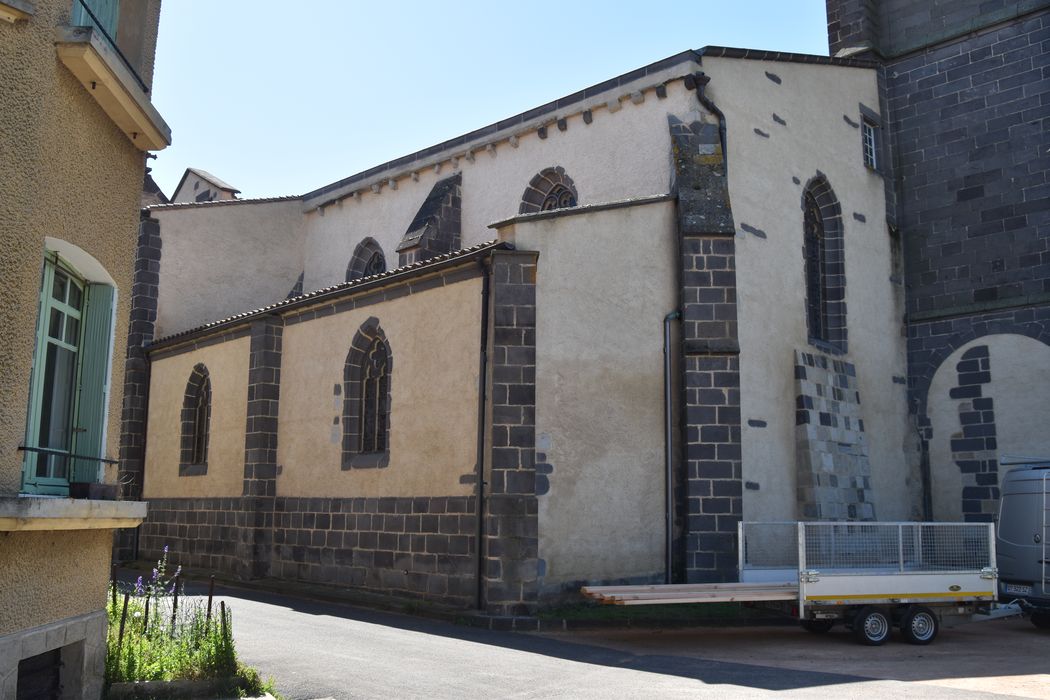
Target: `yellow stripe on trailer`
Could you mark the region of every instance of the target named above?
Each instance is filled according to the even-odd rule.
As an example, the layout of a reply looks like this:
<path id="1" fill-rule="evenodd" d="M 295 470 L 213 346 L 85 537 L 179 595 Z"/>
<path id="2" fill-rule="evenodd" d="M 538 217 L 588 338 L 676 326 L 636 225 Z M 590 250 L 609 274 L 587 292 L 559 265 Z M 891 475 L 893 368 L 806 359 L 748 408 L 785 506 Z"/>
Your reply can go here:
<path id="1" fill-rule="evenodd" d="M 853 600 L 889 599 L 934 598 L 950 598 L 955 599 L 989 597 L 995 596 L 994 592 L 988 591 L 980 592 L 935 592 L 931 593 L 867 594 L 836 595 L 806 596 L 806 601 L 830 601 Z"/>

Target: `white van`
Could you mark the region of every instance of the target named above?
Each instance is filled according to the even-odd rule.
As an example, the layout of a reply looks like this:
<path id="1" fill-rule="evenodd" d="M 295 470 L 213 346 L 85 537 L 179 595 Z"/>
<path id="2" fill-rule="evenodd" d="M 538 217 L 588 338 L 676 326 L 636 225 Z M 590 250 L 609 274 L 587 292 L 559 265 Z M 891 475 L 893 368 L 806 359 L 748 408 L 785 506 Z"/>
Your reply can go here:
<path id="1" fill-rule="evenodd" d="M 996 542 L 996 558 L 999 575 L 999 599 L 1004 602 L 1019 601 L 1025 609 L 1031 613 L 1031 621 L 1039 628 L 1050 629 L 1050 502 L 1050 460 L 1013 458 L 1004 458 L 1001 463 L 1005 465 L 1020 465 L 1005 474 L 1002 483 Z"/>

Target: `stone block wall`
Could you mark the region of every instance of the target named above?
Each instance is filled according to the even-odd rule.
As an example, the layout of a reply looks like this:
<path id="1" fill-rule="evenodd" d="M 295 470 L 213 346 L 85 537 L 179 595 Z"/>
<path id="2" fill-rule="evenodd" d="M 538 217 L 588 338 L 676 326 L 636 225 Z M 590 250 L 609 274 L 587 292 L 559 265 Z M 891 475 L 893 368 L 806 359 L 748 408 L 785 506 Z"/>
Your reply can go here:
<path id="1" fill-rule="evenodd" d="M 978 345 L 967 350 L 955 366 L 957 385 L 949 391 L 949 397 L 958 401 L 960 430 L 951 436 L 952 459 L 963 475 L 962 510 L 965 521 L 994 522 L 998 510 L 999 492 L 998 450 L 993 398 L 982 395 L 984 386 L 991 383 L 991 369 L 988 346 Z"/>
<path id="2" fill-rule="evenodd" d="M 245 508 L 249 506 L 243 498 L 171 498 L 150 500 L 146 520 L 139 530 L 139 556 L 148 560 L 159 560 L 165 546 L 169 547 L 172 563 L 204 572 L 231 573 L 250 569 L 250 563 L 242 560 L 243 553 L 238 546 L 246 521 Z"/>
<path id="3" fill-rule="evenodd" d="M 1037 302 L 1050 303 L 1050 184 L 1047 177 L 1050 166 L 1050 79 L 1050 12 L 1043 12 L 959 41 L 907 56 L 886 64 L 887 90 L 900 196 L 897 219 L 904 237 L 908 312 L 913 319 L 969 313 Z"/>
<path id="4" fill-rule="evenodd" d="M 684 577 L 688 582 L 733 580 L 736 576 L 736 527 L 742 516 L 742 489 L 739 353 L 736 298 L 735 229 L 728 194 L 721 114 L 702 94 L 708 78 L 700 72 L 689 81 L 706 113 L 698 111 L 685 119 L 669 116 L 678 210 L 679 262 L 682 361 L 683 431 L 685 472 L 679 475 L 679 509 L 685 508 Z"/>
<path id="5" fill-rule="evenodd" d="M 144 558 L 160 559 L 164 546 L 170 547 L 170 561 L 203 572 L 237 573 L 258 571 L 258 561 L 246 557 L 255 556 L 264 560 L 270 575 L 281 579 L 363 589 L 384 594 L 421 599 L 458 607 L 472 607 L 476 592 L 476 510 L 474 497 L 370 498 L 276 498 L 273 503 L 272 528 L 266 528 L 268 551 L 240 546 L 257 532 L 257 498 L 151 499 L 149 516 L 141 531 L 140 552 Z"/>
<path id="6" fill-rule="evenodd" d="M 476 589 L 476 539 L 477 517 L 474 497 L 366 498 L 282 498 L 277 499 L 274 520 L 272 573 L 279 578 L 366 589 L 395 595 L 413 597 L 461 607 L 473 606 Z"/>
<path id="7" fill-rule="evenodd" d="M 483 606 L 489 613 L 501 615 L 522 615 L 535 613 L 538 597 L 539 558 L 538 501 L 536 495 L 535 422 L 536 304 L 537 257 L 535 252 L 498 251 L 492 257 L 491 287 L 492 335 L 490 346 L 491 385 L 491 459 L 485 503 L 484 536 Z"/>
<path id="8" fill-rule="evenodd" d="M 140 500 L 142 495 L 145 449 L 145 439 L 150 376 L 149 363 L 144 346 L 153 340 L 155 333 L 160 262 L 162 246 L 159 223 L 144 212 L 140 220 L 131 298 L 131 316 L 128 333 L 124 381 L 124 401 L 121 410 L 121 428 L 118 479 L 121 500 Z M 114 556 L 119 561 L 134 558 L 134 531 L 130 529 L 116 530 Z"/>
<path id="9" fill-rule="evenodd" d="M 795 350 L 797 499 L 801 518 L 817 520 L 874 520 L 876 515 L 871 484 L 871 469 L 854 364 L 822 354 Z"/>

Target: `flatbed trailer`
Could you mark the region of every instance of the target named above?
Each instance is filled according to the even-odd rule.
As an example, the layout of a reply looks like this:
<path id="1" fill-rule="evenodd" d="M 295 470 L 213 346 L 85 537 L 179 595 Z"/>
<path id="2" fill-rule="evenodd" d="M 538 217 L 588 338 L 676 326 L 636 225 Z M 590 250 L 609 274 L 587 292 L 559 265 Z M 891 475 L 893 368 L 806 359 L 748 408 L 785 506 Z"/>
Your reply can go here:
<path id="1" fill-rule="evenodd" d="M 846 624 L 862 644 L 877 645 L 888 640 L 892 626 L 899 628 L 906 641 L 917 645 L 933 642 L 944 618 L 988 619 L 1017 613 L 1007 609 L 996 610 L 997 586 L 994 527 L 991 523 L 743 522 L 738 525 L 739 582 L 584 587 L 581 593 L 604 604 L 639 605 L 735 602 L 767 607 L 796 616 L 810 632 L 826 632 L 838 623 Z"/>

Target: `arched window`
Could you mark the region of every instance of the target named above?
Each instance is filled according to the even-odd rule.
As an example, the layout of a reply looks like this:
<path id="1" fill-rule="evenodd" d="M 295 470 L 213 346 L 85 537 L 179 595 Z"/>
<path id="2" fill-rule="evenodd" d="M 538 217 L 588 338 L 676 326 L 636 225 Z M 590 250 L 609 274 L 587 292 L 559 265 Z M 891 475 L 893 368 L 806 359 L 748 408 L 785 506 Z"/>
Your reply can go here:
<path id="1" fill-rule="evenodd" d="M 520 214 L 531 213 L 577 206 L 578 201 L 578 194 L 573 182 L 561 167 L 555 167 L 546 169 L 534 176 L 523 194 L 519 210 Z"/>
<path id="2" fill-rule="evenodd" d="M 346 277 L 347 282 L 357 279 L 386 272 L 387 268 L 384 255 L 382 249 L 374 239 L 369 237 L 361 241 L 356 248 L 347 268 Z"/>
<path id="3" fill-rule="evenodd" d="M 389 377 L 387 370 L 387 350 L 385 342 L 377 336 L 372 342 L 366 354 L 362 377 L 362 392 L 361 401 L 362 429 L 360 437 L 360 452 L 365 453 L 383 452 L 387 448 L 385 399 L 388 391 Z"/>
<path id="4" fill-rule="evenodd" d="M 377 319 L 372 317 L 363 324 L 355 335 L 344 365 L 342 469 L 386 467 L 389 461 L 390 429 L 390 392 L 392 360 L 389 344 Z"/>
<path id="5" fill-rule="evenodd" d="M 211 386 L 209 373 L 205 365 L 198 363 L 191 372 L 186 388 L 181 415 L 181 455 L 179 471 L 180 476 L 190 476 L 206 474 L 210 431 L 211 401 Z"/>
<path id="6" fill-rule="evenodd" d="M 827 281 L 824 242 L 825 232 L 819 208 L 811 192 L 807 191 L 804 195 L 804 231 L 807 319 L 810 337 L 825 340 L 828 325 L 827 312 Z"/>
<path id="7" fill-rule="evenodd" d="M 806 310 L 808 333 L 811 341 L 828 349 L 843 352 L 847 351 L 844 248 L 840 206 L 828 182 L 821 174 L 807 184 L 802 197 Z"/>

